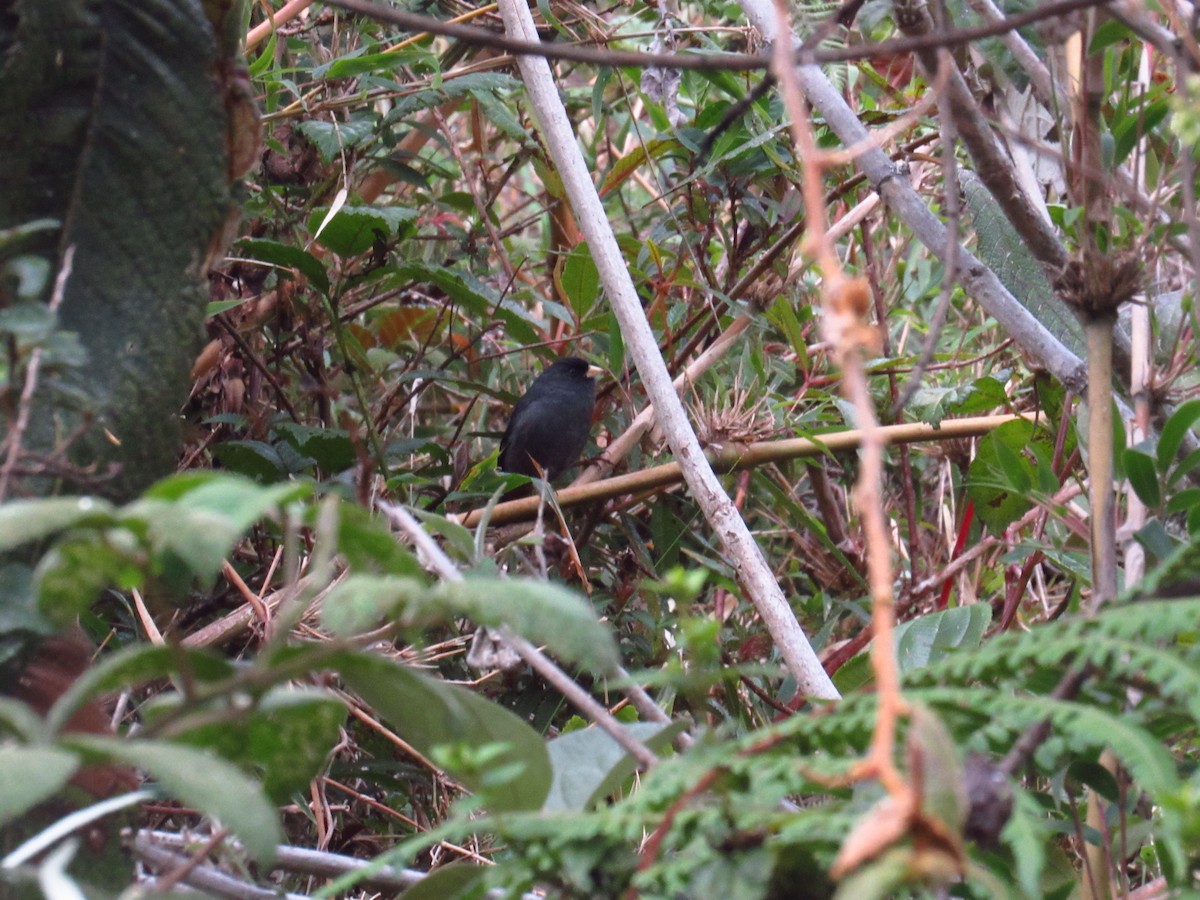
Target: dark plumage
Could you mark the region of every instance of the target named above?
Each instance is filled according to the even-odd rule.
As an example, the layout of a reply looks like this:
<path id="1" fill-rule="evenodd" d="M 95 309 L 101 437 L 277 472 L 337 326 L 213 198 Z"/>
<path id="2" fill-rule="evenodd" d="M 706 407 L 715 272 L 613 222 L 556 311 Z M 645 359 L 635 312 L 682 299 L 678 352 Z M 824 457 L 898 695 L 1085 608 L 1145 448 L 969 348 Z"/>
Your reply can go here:
<path id="1" fill-rule="evenodd" d="M 532 383 L 514 407 L 500 447 L 499 466 L 503 471 L 533 476 L 538 476 L 533 460 L 543 468 L 546 480 L 553 480 L 577 463 L 588 439 L 595 402 L 595 383 L 586 360 L 568 356 L 557 361 L 543 371 Z"/>

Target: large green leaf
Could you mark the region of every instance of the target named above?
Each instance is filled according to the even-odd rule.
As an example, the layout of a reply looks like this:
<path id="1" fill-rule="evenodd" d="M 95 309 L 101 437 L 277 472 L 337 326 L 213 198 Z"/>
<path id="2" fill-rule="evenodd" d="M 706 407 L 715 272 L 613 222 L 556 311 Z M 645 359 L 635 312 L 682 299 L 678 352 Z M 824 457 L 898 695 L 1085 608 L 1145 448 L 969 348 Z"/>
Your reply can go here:
<path id="1" fill-rule="evenodd" d="M 978 646 L 991 619 L 992 608 L 984 602 L 971 605 L 947 609 L 904 622 L 897 626 L 895 634 L 897 660 L 903 674 L 935 662 L 956 650 Z"/>
<path id="2" fill-rule="evenodd" d="M 79 756 L 68 751 L 52 747 L 0 744 L 0 772 L 4 773 L 3 783 L 0 787 L 0 826 L 12 821 L 34 806 L 52 796 L 63 786 L 79 766 Z"/>
<path id="3" fill-rule="evenodd" d="M 133 686 L 186 671 L 189 679 L 197 681 L 215 681 L 231 676 L 234 670 L 228 661 L 207 651 L 199 650 L 188 650 L 175 646 L 156 646 L 143 644 L 130 646 L 105 657 L 76 680 L 51 709 L 46 722 L 47 732 L 53 733 L 65 727 L 72 714 L 89 698 L 98 694 Z"/>
<path id="4" fill-rule="evenodd" d="M 553 768 L 553 783 L 542 809 L 546 813 L 582 813 L 609 795 L 637 769 L 637 762 L 610 735 L 597 727 L 591 727 L 563 735 L 549 742 L 547 746 Z M 667 725 L 656 723 L 634 723 L 621 726 L 632 737 L 655 748 L 665 745 L 682 727 L 682 723 Z"/>
<path id="5" fill-rule="evenodd" d="M 270 861 L 283 837 L 275 808 L 267 799 L 257 781 L 241 772 L 236 766 L 211 752 L 183 745 L 156 741 L 128 741 L 90 736 L 72 735 L 62 743 L 85 752 L 89 755 L 143 769 L 173 796 L 215 818 L 235 833 L 251 856 L 260 863 Z"/>
<path id="6" fill-rule="evenodd" d="M 619 661 L 616 645 L 608 629 L 598 621 L 595 610 L 579 596 L 559 585 L 528 579 L 469 578 L 459 582 L 442 583 L 438 597 L 460 613 L 483 625 L 509 626 L 519 635 L 535 643 L 547 646 L 556 656 L 598 672 L 610 671 Z"/>
<path id="7" fill-rule="evenodd" d="M 329 692 L 308 688 L 278 687 L 267 693 L 249 713 L 244 713 L 231 720 L 219 720 L 182 732 L 178 740 L 215 751 L 223 758 L 249 769 L 259 777 L 264 791 L 276 803 L 286 803 L 295 792 L 304 790 L 324 765 L 329 752 L 337 742 L 339 728 L 345 720 L 346 710 L 344 704 Z"/>
<path id="8" fill-rule="evenodd" d="M 385 659 L 359 654 L 344 654 L 333 662 L 348 686 L 380 713 L 398 733 L 421 753 L 430 757 L 439 748 L 452 748 L 456 745 L 479 749 L 491 744 L 504 747 L 489 763 L 488 770 L 511 772 L 511 776 L 499 783 L 489 777 L 489 771 L 457 771 L 452 773 L 484 800 L 494 812 L 539 809 L 546 798 L 551 780 L 550 760 L 541 737 L 516 715 L 462 687 L 451 685 Z"/>
<path id="9" fill-rule="evenodd" d="M 105 501 L 89 497 L 62 497 L 40 500 L 23 500 L 13 501 L 0 506 L 0 552 L 4 552 L 51 535 L 69 527 L 84 525 L 101 525 L 113 520 L 113 507 Z"/>

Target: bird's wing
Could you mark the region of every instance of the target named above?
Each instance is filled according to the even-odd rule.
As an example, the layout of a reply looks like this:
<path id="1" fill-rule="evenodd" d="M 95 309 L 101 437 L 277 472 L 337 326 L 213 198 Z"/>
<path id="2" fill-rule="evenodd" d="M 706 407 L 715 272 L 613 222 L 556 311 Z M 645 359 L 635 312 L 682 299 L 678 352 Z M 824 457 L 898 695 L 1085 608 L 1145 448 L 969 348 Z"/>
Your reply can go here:
<path id="1" fill-rule="evenodd" d="M 506 469 L 505 464 L 506 453 L 509 447 L 519 436 L 523 430 L 521 423 L 522 415 L 537 398 L 532 393 L 525 393 L 515 404 L 510 415 L 507 427 L 501 439 L 499 454 L 499 460 L 501 467 Z"/>

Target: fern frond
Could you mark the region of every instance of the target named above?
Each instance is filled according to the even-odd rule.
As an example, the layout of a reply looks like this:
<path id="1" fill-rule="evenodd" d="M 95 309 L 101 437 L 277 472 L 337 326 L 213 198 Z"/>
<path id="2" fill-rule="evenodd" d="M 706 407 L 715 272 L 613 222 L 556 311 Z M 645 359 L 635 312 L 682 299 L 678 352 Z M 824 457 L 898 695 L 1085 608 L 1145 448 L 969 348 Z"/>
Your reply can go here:
<path id="1" fill-rule="evenodd" d="M 1025 694 L 1018 695 L 984 688 L 955 688 L 928 688 L 911 692 L 911 700 L 930 705 L 949 718 L 964 704 L 973 710 L 986 709 L 997 723 L 1011 731 L 1014 737 L 1028 727 L 1042 721 L 1049 721 L 1055 734 L 1063 739 L 1068 750 L 1075 752 L 1097 752 L 1109 746 L 1142 787 L 1159 796 L 1175 793 L 1182 786 L 1174 757 L 1133 715 L 1112 713 L 1092 705 L 1044 696 Z"/>
<path id="2" fill-rule="evenodd" d="M 1196 689 L 1192 679 L 1200 676 L 1192 667 L 1181 667 L 1171 662 L 1171 655 L 1163 655 L 1161 665 L 1148 657 L 1156 643 L 1171 642 L 1179 645 L 1174 655 L 1176 661 L 1200 655 L 1195 644 L 1180 641 L 1180 637 L 1195 633 L 1200 616 L 1200 600 L 1145 601 L 1114 607 L 1091 619 L 1074 619 L 1043 625 L 1030 632 L 999 635 L 971 653 L 957 653 L 908 675 L 905 680 L 912 685 L 988 682 L 1027 671 L 1031 666 L 1092 665 L 1102 669 L 1119 663 L 1119 653 L 1135 652 L 1141 661 L 1162 672 L 1173 684 L 1172 690 L 1188 696 Z"/>

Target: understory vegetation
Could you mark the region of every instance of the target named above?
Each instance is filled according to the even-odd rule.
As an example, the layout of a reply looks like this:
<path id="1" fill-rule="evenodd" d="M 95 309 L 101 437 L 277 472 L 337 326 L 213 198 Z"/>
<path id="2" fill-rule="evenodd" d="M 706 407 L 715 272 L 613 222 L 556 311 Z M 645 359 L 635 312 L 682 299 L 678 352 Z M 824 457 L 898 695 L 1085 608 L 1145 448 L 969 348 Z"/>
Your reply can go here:
<path id="1" fill-rule="evenodd" d="M 1196 890 L 1200 851 L 1200 461 L 1196 299 L 1200 49 L 1194 4 L 966 0 L 580 5 L 571 0 L 497 5 L 53 0 L 3 4 L 0 26 L 0 212 L 0 754 L 0 891 L 116 897 L 136 883 L 229 896 L 626 898 L 1169 897 Z M 554 485 L 497 470 L 498 444 L 513 405 L 540 370 L 570 354 L 600 367 L 592 434 L 578 468 Z M 516 43 L 528 12 L 547 59 Z"/>

